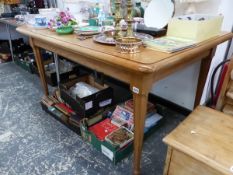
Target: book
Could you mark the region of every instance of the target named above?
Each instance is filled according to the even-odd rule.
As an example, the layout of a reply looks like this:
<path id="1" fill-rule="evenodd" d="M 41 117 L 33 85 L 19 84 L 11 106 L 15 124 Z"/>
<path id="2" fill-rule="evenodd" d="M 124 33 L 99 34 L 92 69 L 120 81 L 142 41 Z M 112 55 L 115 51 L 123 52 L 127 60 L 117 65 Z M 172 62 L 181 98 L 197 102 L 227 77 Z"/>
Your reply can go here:
<path id="1" fill-rule="evenodd" d="M 124 108 L 125 108 L 130 111 L 133 112 L 134 108 L 133 101 L 133 99 L 129 99 L 131 100 L 127 100 L 124 104 Z M 155 105 L 152 103 L 148 101 L 147 104 L 147 113 L 149 113 L 155 110 Z"/>
<path id="2" fill-rule="evenodd" d="M 145 121 L 144 132 L 145 133 L 150 129 L 154 127 L 156 125 L 157 125 L 158 122 L 163 119 L 163 117 L 157 113 L 153 112 L 155 113 L 151 113 L 149 117 L 148 115 Z"/>
<path id="3" fill-rule="evenodd" d="M 194 41 L 186 39 L 174 37 L 168 36 L 164 36 L 166 37 L 162 37 L 154 39 L 148 39 L 144 41 L 147 47 L 153 50 L 169 53 L 171 53 L 179 51 L 195 46 L 197 44 Z"/>
<path id="4" fill-rule="evenodd" d="M 114 131 L 108 135 L 106 136 L 105 140 L 115 146 L 119 146 L 121 148 L 123 147 L 132 141 L 133 141 L 134 137 L 134 136 L 133 132 L 132 132 L 126 128 L 124 127 L 122 127 Z"/>
<path id="5" fill-rule="evenodd" d="M 111 122 L 117 126 L 121 126 L 126 124 L 128 129 L 132 131 L 134 127 L 134 117 L 132 112 L 120 106 L 117 106 L 112 115 L 112 120 Z"/>
<path id="6" fill-rule="evenodd" d="M 108 118 L 90 127 L 89 130 L 91 132 L 101 141 L 104 141 L 106 136 L 111 133 L 115 130 L 119 128 L 120 127 L 115 126 L 117 125 L 112 124 L 110 119 Z"/>

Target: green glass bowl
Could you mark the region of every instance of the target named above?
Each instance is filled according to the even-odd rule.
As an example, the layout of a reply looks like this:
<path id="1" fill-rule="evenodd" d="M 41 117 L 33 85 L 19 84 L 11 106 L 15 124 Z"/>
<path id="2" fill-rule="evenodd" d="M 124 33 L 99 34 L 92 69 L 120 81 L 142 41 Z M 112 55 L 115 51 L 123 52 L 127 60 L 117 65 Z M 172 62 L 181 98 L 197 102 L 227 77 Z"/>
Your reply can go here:
<path id="1" fill-rule="evenodd" d="M 73 30 L 72 26 L 68 26 L 70 27 L 63 27 L 56 29 L 56 31 L 59 35 L 63 35 L 72 34 L 74 32 L 74 28 Z"/>

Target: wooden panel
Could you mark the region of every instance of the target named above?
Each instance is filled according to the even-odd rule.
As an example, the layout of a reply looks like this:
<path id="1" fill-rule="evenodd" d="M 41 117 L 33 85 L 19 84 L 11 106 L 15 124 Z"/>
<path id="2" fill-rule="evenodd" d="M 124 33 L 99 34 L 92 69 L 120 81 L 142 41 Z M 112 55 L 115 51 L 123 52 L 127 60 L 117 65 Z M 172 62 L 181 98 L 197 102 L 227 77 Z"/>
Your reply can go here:
<path id="1" fill-rule="evenodd" d="M 230 169 L 233 165 L 233 117 L 212 109 L 205 107 L 199 106 L 190 115 L 187 119 L 183 122 L 172 132 L 164 138 L 164 142 L 172 147 L 189 155 L 193 157 L 201 162 L 205 162 L 207 164 L 211 167 L 225 174 L 232 174 Z"/>
<path id="2" fill-rule="evenodd" d="M 168 146 L 166 158 L 165 162 L 163 175 L 167 175 L 169 170 L 172 156 L 173 148 L 172 150 L 171 146 Z"/>
<path id="3" fill-rule="evenodd" d="M 70 52 L 62 49 L 62 46 L 58 46 L 50 45 L 46 43 L 39 40 L 35 40 L 35 45 L 41 48 L 47 48 L 47 50 L 51 51 L 70 60 L 75 62 L 92 69 L 100 72 L 104 74 L 127 83 L 129 83 L 131 77 L 131 73 L 124 69 L 110 66 L 103 62 L 97 62 L 96 60 L 88 59 L 87 57 L 80 55 L 79 54 L 79 53 Z"/>
<path id="4" fill-rule="evenodd" d="M 198 161 L 187 155 L 183 154 L 183 153 L 176 150 L 173 150 L 173 151 L 169 168 L 168 173 L 167 175 L 221 175 L 223 174 L 219 172 L 210 167 L 203 163 Z"/>

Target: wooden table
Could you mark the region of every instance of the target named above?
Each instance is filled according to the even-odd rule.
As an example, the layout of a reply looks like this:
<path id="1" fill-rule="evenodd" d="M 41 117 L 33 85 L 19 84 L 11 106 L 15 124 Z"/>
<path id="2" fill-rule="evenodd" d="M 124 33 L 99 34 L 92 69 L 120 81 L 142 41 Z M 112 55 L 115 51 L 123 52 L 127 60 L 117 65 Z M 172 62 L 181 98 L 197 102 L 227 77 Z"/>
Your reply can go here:
<path id="1" fill-rule="evenodd" d="M 115 47 L 94 43 L 91 39 L 80 41 L 76 39 L 75 35 L 58 36 L 55 32 L 47 30 L 38 30 L 25 26 L 17 27 L 17 31 L 30 37 L 30 42 L 35 55 L 45 95 L 48 95 L 48 89 L 45 77 L 43 62 L 40 53 L 40 47 L 65 57 L 73 61 L 83 65 L 129 84 L 133 93 L 135 121 L 134 157 L 134 174 L 140 174 L 140 164 L 143 141 L 143 134 L 146 111 L 147 98 L 153 83 L 185 67 L 198 61 L 202 60 L 198 85 L 196 96 L 195 105 L 199 104 L 212 58 L 214 55 L 216 46 L 221 43 L 230 39 L 233 37 L 233 33 L 223 33 L 219 36 L 199 44 L 193 48 L 171 54 L 158 52 L 145 48 L 141 53 L 135 54 L 121 54 L 116 51 Z"/>
<path id="2" fill-rule="evenodd" d="M 177 128 L 164 138 L 164 142 L 169 145 L 168 150 L 165 168 L 164 171 L 164 175 L 233 175 L 233 127 L 232 125 L 233 121 L 233 117 L 212 109 L 203 106 L 199 106 L 184 120 Z"/>

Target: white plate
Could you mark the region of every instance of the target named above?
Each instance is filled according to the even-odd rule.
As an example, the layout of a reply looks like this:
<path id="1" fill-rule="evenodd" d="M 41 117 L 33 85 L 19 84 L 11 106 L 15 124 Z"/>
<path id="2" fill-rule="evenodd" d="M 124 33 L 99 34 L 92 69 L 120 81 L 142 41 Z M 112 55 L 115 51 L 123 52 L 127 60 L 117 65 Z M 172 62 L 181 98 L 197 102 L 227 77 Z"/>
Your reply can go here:
<path id="1" fill-rule="evenodd" d="M 152 27 L 160 29 L 166 26 L 173 15 L 174 11 L 174 2 L 173 4 L 172 0 L 152 0 L 149 4 L 145 11 L 144 20 L 146 26 L 148 27 Z"/>

